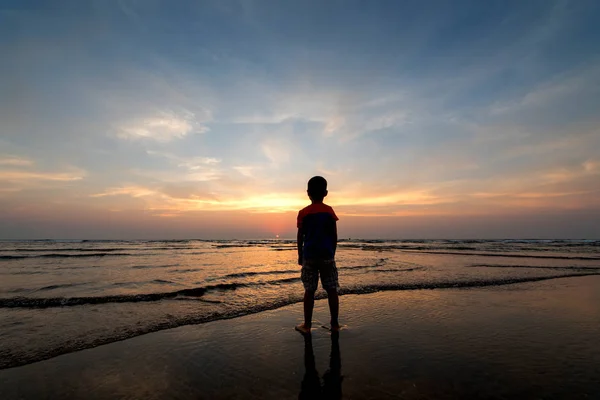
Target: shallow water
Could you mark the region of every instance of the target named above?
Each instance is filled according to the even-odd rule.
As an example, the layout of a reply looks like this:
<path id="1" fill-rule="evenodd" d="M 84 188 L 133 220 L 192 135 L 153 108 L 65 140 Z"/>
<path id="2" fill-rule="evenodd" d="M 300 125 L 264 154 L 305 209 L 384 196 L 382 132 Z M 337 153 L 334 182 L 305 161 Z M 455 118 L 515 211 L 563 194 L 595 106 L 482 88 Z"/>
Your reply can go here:
<path id="1" fill-rule="evenodd" d="M 340 398 L 351 399 L 566 399 L 600 399 L 600 346 L 597 339 L 600 334 L 600 276 L 544 280 L 539 282 L 463 289 L 392 291 L 363 295 L 349 295 L 342 298 L 342 318 L 347 327 L 336 336 L 317 326 L 328 319 L 327 301 L 316 301 L 312 339 L 306 340 L 291 328 L 302 319 L 302 305 L 298 304 L 253 315 L 194 326 L 184 326 L 66 355 L 30 365 L 0 371 L 0 399 L 58 398 L 63 399 L 165 399 L 232 399 Z"/>
<path id="2" fill-rule="evenodd" d="M 13 367 L 58 355 L 163 329 L 244 315 L 301 301 L 302 291 L 294 242 L 284 240 L 224 241 L 58 241 L 0 242 L 0 368 Z M 348 241 L 340 242 L 337 257 L 342 294 L 375 292 L 382 290 L 408 290 L 495 286 L 575 275 L 600 274 L 600 241 L 537 241 L 533 240 L 465 241 L 430 240 L 414 241 Z"/>

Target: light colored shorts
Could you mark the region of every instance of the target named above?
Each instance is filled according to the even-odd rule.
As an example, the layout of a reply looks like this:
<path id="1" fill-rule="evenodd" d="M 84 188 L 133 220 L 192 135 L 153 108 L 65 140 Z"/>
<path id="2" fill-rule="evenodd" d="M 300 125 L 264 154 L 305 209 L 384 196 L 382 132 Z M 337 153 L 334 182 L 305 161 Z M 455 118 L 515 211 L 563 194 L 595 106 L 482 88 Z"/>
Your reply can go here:
<path id="1" fill-rule="evenodd" d="M 318 286 L 319 276 L 321 277 L 321 283 L 324 290 L 339 289 L 338 274 L 336 264 L 334 260 L 304 260 L 301 271 L 301 277 L 305 290 L 310 291 L 316 291 Z"/>

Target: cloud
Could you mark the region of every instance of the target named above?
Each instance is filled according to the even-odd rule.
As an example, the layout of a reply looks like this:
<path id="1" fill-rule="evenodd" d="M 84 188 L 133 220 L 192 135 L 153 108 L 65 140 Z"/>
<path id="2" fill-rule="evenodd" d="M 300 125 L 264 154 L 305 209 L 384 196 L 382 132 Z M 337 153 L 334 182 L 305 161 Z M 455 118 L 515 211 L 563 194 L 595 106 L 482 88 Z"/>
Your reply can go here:
<path id="1" fill-rule="evenodd" d="M 600 160 L 588 160 L 583 163 L 584 170 L 589 173 L 596 173 L 600 172 Z"/>
<path id="2" fill-rule="evenodd" d="M 115 196 L 122 196 L 122 195 L 134 197 L 143 197 L 153 195 L 158 193 L 154 190 L 139 186 L 125 186 L 123 187 L 110 188 L 102 192 L 93 194 L 89 196 L 93 198 Z"/>
<path id="3" fill-rule="evenodd" d="M 157 151 L 149 150 L 148 149 L 147 154 L 151 155 L 165 158 L 171 161 L 179 167 L 184 167 L 190 170 L 196 170 L 204 168 L 207 166 L 213 166 L 219 164 L 222 160 L 218 158 L 214 157 L 184 157 L 175 155 L 175 154 Z"/>
<path id="4" fill-rule="evenodd" d="M 17 183 L 21 182 L 38 181 L 75 181 L 83 179 L 85 175 L 84 171 L 81 170 L 76 172 L 42 172 L 28 171 L 6 170 L 0 170 L 0 181 L 16 182 Z"/>
<path id="5" fill-rule="evenodd" d="M 86 172 L 82 169 L 74 167 L 68 167 L 63 171 L 41 171 L 33 168 L 36 163 L 32 160 L 27 158 L 11 155 L 0 156 L 0 185 L 2 188 L 0 194 L 16 194 L 26 189 L 43 190 L 59 187 L 61 183 L 67 183 L 81 180 L 86 176 Z"/>
<path id="6" fill-rule="evenodd" d="M 15 195 L 27 190 L 34 191 L 38 191 L 38 196 L 42 198 L 46 195 L 45 191 L 52 190 L 62 187 L 67 184 L 83 180 L 86 175 L 85 171 L 74 168 L 67 172 L 53 172 L 26 170 L 18 170 L 12 169 L 8 170 L 0 169 L 0 194 L 3 197 Z M 32 198 L 22 203 L 27 205 L 27 201 L 31 202 Z"/>
<path id="7" fill-rule="evenodd" d="M 11 155 L 0 155 L 0 166 L 6 166 L 25 167 L 29 167 L 34 165 L 33 161 L 29 159 Z"/>
<path id="8" fill-rule="evenodd" d="M 242 175 L 248 178 L 255 178 L 256 174 L 256 172 L 262 169 L 262 167 L 249 165 L 243 165 L 239 166 L 234 166 L 233 169 L 238 172 Z"/>
<path id="9" fill-rule="evenodd" d="M 568 167 L 557 168 L 543 174 L 541 178 L 542 178 L 544 182 L 550 183 L 573 182 L 580 178 L 588 177 L 598 175 L 600 175 L 600 162 L 597 160 L 588 160 L 583 163 L 570 168 Z"/>
<path id="10" fill-rule="evenodd" d="M 367 119 L 364 125 L 364 130 L 368 132 L 373 131 L 399 126 L 410 122 L 409 113 L 400 111 L 397 112 L 385 114 L 377 116 Z"/>
<path id="11" fill-rule="evenodd" d="M 177 199 L 207 200 L 218 200 L 218 197 L 213 193 L 208 190 L 207 185 L 203 185 L 183 183 L 167 183 L 169 184 L 164 184 L 158 188 L 158 191 L 172 198 Z"/>
<path id="12" fill-rule="evenodd" d="M 117 130 L 117 135 L 119 138 L 132 140 L 145 139 L 150 139 L 159 142 L 168 142 L 176 139 L 180 139 L 192 133 L 204 133 L 210 130 L 208 127 L 198 124 L 195 120 L 193 114 L 183 116 L 168 112 L 162 112 L 155 115 L 148 117 L 136 119 L 119 126 Z"/>
<path id="13" fill-rule="evenodd" d="M 503 116 L 511 113 L 524 112 L 531 112 L 536 109 L 552 108 L 555 109 L 557 105 L 575 101 L 589 100 L 589 96 L 597 95 L 598 91 L 598 87 L 590 84 L 590 82 L 597 82 L 600 78 L 600 66 L 598 60 L 589 66 L 565 72 L 542 82 L 533 87 L 528 87 L 529 90 L 517 97 L 507 101 L 494 103 L 489 109 L 489 114 L 493 116 Z"/>
<path id="14" fill-rule="evenodd" d="M 281 141 L 273 140 L 269 140 L 262 143 L 261 148 L 264 155 L 269 160 L 272 165 L 277 167 L 290 161 L 290 152 L 287 145 Z"/>
<path id="15" fill-rule="evenodd" d="M 162 212 L 167 211 L 171 213 L 182 213 L 201 210 L 210 211 L 243 210 L 257 212 L 279 212 L 291 210 L 296 210 L 305 205 L 306 200 L 296 195 L 284 193 L 270 193 L 262 195 L 242 196 L 218 196 L 191 186 L 173 185 L 164 185 L 156 187 L 128 186 L 110 188 L 102 192 L 91 194 L 90 198 L 98 198 L 124 196 L 140 199 L 144 202 L 144 209 Z"/>
<path id="16" fill-rule="evenodd" d="M 256 114 L 245 116 L 233 117 L 229 122 L 234 124 L 249 125 L 274 125 L 283 123 L 289 120 L 292 120 L 298 118 L 298 116 L 291 113 L 286 114 Z"/>
<path id="17" fill-rule="evenodd" d="M 325 136 L 331 136 L 336 132 L 340 130 L 344 126 L 346 122 L 344 117 L 337 115 L 336 115 L 326 121 L 323 132 Z"/>
<path id="18" fill-rule="evenodd" d="M 178 182 L 204 182 L 218 180 L 223 176 L 223 172 L 219 169 L 210 167 L 205 169 L 185 172 L 179 172 L 160 169 L 155 170 L 141 169 L 134 169 L 130 170 L 130 173 L 137 177 L 142 177 L 157 182 L 165 182 L 169 183 Z"/>
<path id="19" fill-rule="evenodd" d="M 223 175 L 222 169 L 218 167 L 222 161 L 220 158 L 199 156 L 189 157 L 179 156 L 171 153 L 148 150 L 147 153 L 149 155 L 163 158 L 167 160 L 174 166 L 185 172 L 174 172 L 166 170 L 151 171 L 140 169 L 134 169 L 132 172 L 137 175 L 149 177 L 166 182 L 199 181 L 210 181 L 218 179 Z"/>

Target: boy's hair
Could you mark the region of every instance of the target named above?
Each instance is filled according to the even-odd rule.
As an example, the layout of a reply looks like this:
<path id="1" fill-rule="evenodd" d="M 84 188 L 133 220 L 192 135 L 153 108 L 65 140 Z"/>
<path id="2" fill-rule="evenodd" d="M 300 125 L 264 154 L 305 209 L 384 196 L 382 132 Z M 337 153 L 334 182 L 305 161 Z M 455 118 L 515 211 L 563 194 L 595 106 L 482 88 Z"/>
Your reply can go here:
<path id="1" fill-rule="evenodd" d="M 324 177 L 318 176 L 313 176 L 308 182 L 308 191 L 307 189 L 308 194 L 313 200 L 322 201 L 326 194 L 327 188 L 327 182 Z"/>

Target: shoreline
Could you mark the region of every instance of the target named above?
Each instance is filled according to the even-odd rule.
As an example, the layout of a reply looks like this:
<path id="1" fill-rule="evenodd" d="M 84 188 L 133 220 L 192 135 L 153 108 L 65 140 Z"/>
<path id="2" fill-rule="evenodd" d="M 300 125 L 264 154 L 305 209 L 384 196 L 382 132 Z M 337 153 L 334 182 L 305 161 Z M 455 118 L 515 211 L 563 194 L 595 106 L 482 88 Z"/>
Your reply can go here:
<path id="1" fill-rule="evenodd" d="M 4 364 L 0 360 L 0 371 L 21 367 L 41 362 L 65 355 L 136 338 L 142 336 L 188 326 L 194 326 L 221 321 L 234 319 L 297 305 L 303 301 L 299 295 L 297 299 L 286 299 L 274 304 L 270 304 L 229 314 L 210 315 L 191 318 L 166 325 L 150 326 L 142 332 L 137 332 L 122 338 L 109 337 L 103 340 L 98 340 L 90 344 L 83 344 L 61 349 L 49 351 L 42 356 L 38 354 L 34 357 L 22 360 L 22 362 Z M 566 273 L 555 275 L 536 277 L 510 278 L 481 280 L 472 280 L 445 282 L 429 282 L 417 283 L 381 284 L 366 288 L 342 288 L 338 291 L 341 297 L 350 296 L 360 296 L 378 293 L 414 291 L 444 290 L 461 289 L 472 289 L 507 286 L 555 280 L 565 278 L 587 277 L 600 276 L 599 272 L 580 272 L 576 273 Z M 326 299 L 326 292 L 318 290 L 314 300 L 321 300 Z M 64 308 L 82 306 L 77 304 Z M 53 308 L 44 306 L 38 308 Z"/>
<path id="2" fill-rule="evenodd" d="M 600 277 L 588 276 L 483 288 L 383 292 L 361 295 L 346 295 L 341 300 L 341 322 L 349 327 L 340 332 L 339 342 L 341 390 L 346 398 L 390 398 L 400 394 L 406 398 L 517 398 L 551 397 L 569 399 L 600 395 L 599 373 L 600 347 L 595 339 L 600 333 Z M 302 318 L 301 303 L 206 324 L 178 327 L 55 357 L 44 361 L 0 371 L 0 395 L 3 399 L 48 397 L 57 398 L 281 398 L 298 397 L 306 377 L 316 382 L 305 340 L 293 328 Z M 332 336 L 323 329 L 315 328 L 312 333 L 312 354 L 321 384 L 325 371 L 331 371 Z M 315 308 L 315 327 L 328 320 L 327 302 L 319 299 Z"/>

